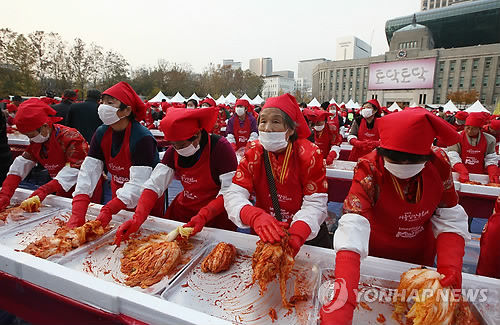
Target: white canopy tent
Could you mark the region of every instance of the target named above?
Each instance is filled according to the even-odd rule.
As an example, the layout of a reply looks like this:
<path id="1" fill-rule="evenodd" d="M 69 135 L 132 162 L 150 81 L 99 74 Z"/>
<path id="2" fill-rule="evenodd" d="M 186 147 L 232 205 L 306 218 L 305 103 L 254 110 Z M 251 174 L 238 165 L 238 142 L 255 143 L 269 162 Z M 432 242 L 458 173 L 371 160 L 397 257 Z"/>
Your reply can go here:
<path id="1" fill-rule="evenodd" d="M 149 102 L 162 102 L 163 98 L 164 100 L 165 98 L 166 102 L 170 102 L 170 99 L 161 92 L 163 91 L 159 91 L 158 94 L 148 101 Z"/>
<path id="2" fill-rule="evenodd" d="M 333 97 L 332 98 L 329 102 L 331 104 L 337 104 L 337 103 Z"/>
<path id="3" fill-rule="evenodd" d="M 320 107 L 321 104 L 319 102 L 316 98 L 315 96 L 312 101 L 307 104 L 308 107 Z"/>
<path id="4" fill-rule="evenodd" d="M 222 94 L 216 101 L 216 104 L 219 105 L 224 104 L 225 102 L 225 98 Z"/>
<path id="5" fill-rule="evenodd" d="M 402 111 L 402 110 L 396 102 L 393 102 L 393 104 L 387 108 L 389 111 L 393 112 L 398 111 Z"/>
<path id="6" fill-rule="evenodd" d="M 418 105 L 414 102 L 412 102 L 409 107 L 418 107 Z"/>
<path id="7" fill-rule="evenodd" d="M 354 103 L 354 108 L 357 109 L 357 108 L 361 108 L 361 105 L 357 102 Z"/>
<path id="8" fill-rule="evenodd" d="M 344 104 L 346 103 L 342 102 L 337 106 L 341 107 L 342 105 L 346 105 Z"/>
<path id="9" fill-rule="evenodd" d="M 346 108 L 351 109 L 357 108 L 355 106 L 355 105 L 354 101 L 352 99 L 352 98 L 345 104 Z"/>
<path id="10" fill-rule="evenodd" d="M 206 98 L 209 98 L 214 99 L 210 94 L 207 94 Z"/>
<path id="11" fill-rule="evenodd" d="M 443 107 L 444 112 L 448 111 L 453 112 L 455 112 L 460 111 L 450 99 Z"/>
<path id="12" fill-rule="evenodd" d="M 479 101 L 478 99 L 477 101 L 467 108 L 465 111 L 469 113 L 474 112 L 485 112 L 490 113 Z"/>
<path id="13" fill-rule="evenodd" d="M 227 104 L 233 104 L 235 103 L 237 98 L 231 93 L 233 92 L 230 92 L 225 98 L 226 105 Z"/>
<path id="14" fill-rule="evenodd" d="M 197 101 L 198 102 L 201 100 L 200 97 L 197 96 L 196 93 L 194 93 L 187 99 L 193 99 Z"/>
<path id="15" fill-rule="evenodd" d="M 171 102 L 174 103 L 182 103 L 186 101 L 186 100 L 178 91 L 175 96 L 171 98 Z"/>
<path id="16" fill-rule="evenodd" d="M 265 100 L 259 95 L 258 95 L 251 101 L 252 105 L 261 105 Z"/>
<path id="17" fill-rule="evenodd" d="M 251 102 L 251 100 L 246 93 L 239 99 L 247 100 L 250 104 Z"/>

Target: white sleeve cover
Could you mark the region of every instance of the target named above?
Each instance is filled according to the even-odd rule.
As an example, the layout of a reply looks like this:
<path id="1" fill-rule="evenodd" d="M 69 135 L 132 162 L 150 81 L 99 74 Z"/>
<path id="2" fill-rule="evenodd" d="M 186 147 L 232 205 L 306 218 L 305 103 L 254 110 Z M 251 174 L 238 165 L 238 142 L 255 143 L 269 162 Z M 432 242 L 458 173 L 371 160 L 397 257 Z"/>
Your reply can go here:
<path id="1" fill-rule="evenodd" d="M 334 236 L 333 244 L 336 251 L 347 250 L 359 253 L 362 259 L 368 256 L 369 249 L 370 227 L 369 221 L 364 217 L 358 214 L 348 213 L 343 215 L 339 221 L 339 224 Z"/>
<path id="2" fill-rule="evenodd" d="M 157 193 L 158 196 L 161 196 L 169 186 L 174 176 L 175 172 L 173 169 L 162 163 L 158 163 L 155 168 L 152 172 L 149 178 L 144 184 L 144 188 L 150 189 Z"/>
<path id="3" fill-rule="evenodd" d="M 129 181 L 124 184 L 121 188 L 116 191 L 116 196 L 130 209 L 136 207 L 144 186 L 145 182 L 150 178 L 152 171 L 152 167 L 146 166 L 131 166 L 129 173 Z"/>
<path id="4" fill-rule="evenodd" d="M 242 223 L 240 216 L 240 212 L 242 208 L 246 205 L 253 205 L 249 200 L 250 194 L 245 188 L 233 183 L 232 183 L 228 189 L 224 194 L 224 206 L 228 214 L 229 219 L 239 228 L 251 228 L 247 225 Z"/>
<path id="5" fill-rule="evenodd" d="M 54 179 L 58 181 L 64 191 L 68 192 L 77 182 L 78 175 L 79 173 L 79 169 L 70 167 L 68 164 L 61 169 L 55 177 Z"/>
<path id="6" fill-rule="evenodd" d="M 498 159 L 496 153 L 490 153 L 485 156 L 485 164 L 484 162 L 485 167 L 487 167 L 491 165 L 497 165 L 498 163 Z"/>
<path id="7" fill-rule="evenodd" d="M 227 191 L 232 183 L 232 178 L 234 177 L 235 173 L 235 171 L 234 171 L 223 174 L 222 173 L 219 177 L 221 183 L 221 187 L 219 192 L 218 195 L 224 195 Z"/>
<path id="8" fill-rule="evenodd" d="M 304 196 L 302 205 L 300 210 L 296 212 L 293 218 L 291 225 L 295 222 L 300 220 L 306 223 L 311 228 L 311 232 L 307 240 L 314 239 L 317 235 L 319 231 L 321 225 L 326 218 L 327 214 L 327 209 L 328 193 L 313 193 L 313 194 Z"/>
<path id="9" fill-rule="evenodd" d="M 446 152 L 450 160 L 451 166 L 453 166 L 458 163 L 462 163 L 462 161 L 458 152 L 456 151 L 451 150 Z"/>
<path id="10" fill-rule="evenodd" d="M 9 172 L 8 170 L 8 175 L 11 175 L 10 174 L 19 176 L 23 180 L 29 173 L 36 164 L 37 163 L 33 161 L 25 158 L 21 155 L 17 157 L 16 157 L 10 167 Z"/>
<path id="11" fill-rule="evenodd" d="M 252 132 L 249 137 L 248 142 L 253 141 L 258 139 L 258 134 L 256 132 Z"/>
<path id="12" fill-rule="evenodd" d="M 229 143 L 236 143 L 235 139 L 233 134 L 227 134 L 226 138 Z"/>
<path id="13" fill-rule="evenodd" d="M 337 160 L 339 157 L 341 149 L 340 146 L 334 145 L 333 147 L 332 145 L 330 152 L 335 151 L 337 155 L 336 158 Z"/>
<path id="14" fill-rule="evenodd" d="M 347 141 L 350 145 L 350 141 L 355 138 L 356 140 L 357 138 L 357 136 L 355 135 L 349 135 L 348 134 Z"/>
<path id="15" fill-rule="evenodd" d="M 464 238 L 467 243 L 471 238 L 470 234 L 468 230 L 468 216 L 467 214 L 461 205 L 457 204 L 456 206 L 449 208 L 440 208 L 436 209 L 435 213 L 431 218 L 432 228 L 435 238 L 437 238 L 439 234 L 445 232 L 449 232 L 456 233 Z"/>
<path id="16" fill-rule="evenodd" d="M 87 156 L 84 160 L 81 166 L 78 174 L 76 187 L 73 193 L 73 197 L 80 194 L 85 194 L 91 197 L 100 178 L 103 170 L 104 162 L 98 159 L 91 157 Z"/>

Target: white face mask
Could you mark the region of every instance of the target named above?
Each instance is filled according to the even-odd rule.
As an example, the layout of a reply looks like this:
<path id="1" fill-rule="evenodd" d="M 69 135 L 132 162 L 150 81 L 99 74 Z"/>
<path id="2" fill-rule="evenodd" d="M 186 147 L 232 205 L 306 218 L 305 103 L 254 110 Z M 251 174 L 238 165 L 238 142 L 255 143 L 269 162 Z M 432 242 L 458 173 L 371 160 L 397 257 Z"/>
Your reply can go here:
<path id="1" fill-rule="evenodd" d="M 100 104 L 98 108 L 98 114 L 100 118 L 105 125 L 109 125 L 113 124 L 117 122 L 121 119 L 117 114 L 118 108 L 108 105 L 104 104 Z"/>
<path id="2" fill-rule="evenodd" d="M 325 126 L 324 124 L 320 126 L 314 126 L 314 129 L 319 132 L 323 130 Z"/>
<path id="3" fill-rule="evenodd" d="M 333 110 L 328 111 L 332 114 L 334 115 L 331 117 L 335 117 L 336 116 L 336 112 L 337 111 Z"/>
<path id="4" fill-rule="evenodd" d="M 39 143 L 43 143 L 47 141 L 49 139 L 50 135 L 44 136 L 39 132 L 40 133 L 36 136 L 32 138 L 30 138 L 30 142 Z"/>
<path id="5" fill-rule="evenodd" d="M 278 151 L 287 147 L 288 143 L 287 139 L 286 138 L 286 131 L 282 132 L 266 132 L 260 131 L 259 134 L 259 140 L 262 145 L 267 151 L 274 152 Z"/>
<path id="6" fill-rule="evenodd" d="M 239 106 L 235 108 L 235 111 L 238 116 L 243 116 L 245 113 L 245 107 Z"/>
<path id="7" fill-rule="evenodd" d="M 372 116 L 373 114 L 373 109 L 369 108 L 365 108 L 361 110 L 361 114 L 364 118 L 368 118 Z"/>
<path id="8" fill-rule="evenodd" d="M 425 166 L 425 163 L 411 164 L 401 164 L 391 163 L 387 161 L 384 161 L 384 167 L 393 175 L 398 178 L 403 179 L 407 179 L 412 177 L 416 175 L 422 171 Z"/>
<path id="9" fill-rule="evenodd" d="M 198 150 L 200 148 L 198 144 L 195 148 L 191 142 L 191 144 L 184 148 L 180 149 L 175 149 L 179 155 L 186 157 L 189 157 L 195 154 Z"/>

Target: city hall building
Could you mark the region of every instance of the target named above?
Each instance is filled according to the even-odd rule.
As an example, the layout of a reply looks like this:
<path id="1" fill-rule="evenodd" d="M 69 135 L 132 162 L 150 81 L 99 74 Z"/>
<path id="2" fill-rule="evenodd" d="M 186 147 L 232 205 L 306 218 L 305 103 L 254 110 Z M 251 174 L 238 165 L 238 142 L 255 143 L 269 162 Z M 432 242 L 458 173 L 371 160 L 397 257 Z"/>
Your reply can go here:
<path id="1" fill-rule="evenodd" d="M 389 106 L 396 101 L 401 105 L 420 104 L 444 104 L 448 93 L 475 89 L 479 94 L 480 102 L 491 110 L 500 102 L 500 0 L 479 0 L 466 2 L 443 8 L 420 12 L 413 15 L 393 19 L 386 22 L 386 35 L 390 50 L 383 55 L 354 60 L 330 61 L 317 65 L 313 71 L 313 95 L 321 102 L 334 98 L 338 103 L 347 101 L 352 98 L 356 102 L 362 103 L 371 98 L 377 98 L 382 106 Z"/>

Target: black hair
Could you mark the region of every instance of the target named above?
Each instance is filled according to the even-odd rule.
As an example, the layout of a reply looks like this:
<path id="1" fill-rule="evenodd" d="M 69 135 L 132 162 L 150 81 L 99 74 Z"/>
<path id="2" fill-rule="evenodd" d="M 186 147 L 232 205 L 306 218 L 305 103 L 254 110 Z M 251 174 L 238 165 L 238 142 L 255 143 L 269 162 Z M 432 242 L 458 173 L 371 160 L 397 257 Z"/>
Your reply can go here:
<path id="1" fill-rule="evenodd" d="M 101 98 L 101 92 L 99 90 L 95 89 L 89 89 L 87 92 L 87 98 L 98 100 Z"/>
<path id="2" fill-rule="evenodd" d="M 305 102 L 301 102 L 299 105 L 300 108 L 307 108 L 307 104 Z"/>
<path id="3" fill-rule="evenodd" d="M 386 149 L 381 147 L 377 147 L 379 148 L 376 148 L 378 154 L 382 156 L 382 157 L 386 157 L 393 161 L 397 163 L 407 162 L 412 163 L 418 163 L 423 161 L 427 161 L 431 159 L 431 155 L 423 155 L 408 153 L 394 150 Z"/>
<path id="4" fill-rule="evenodd" d="M 21 96 L 17 95 L 13 96 L 12 102 L 13 101 L 22 101 L 22 100 Z"/>
<path id="5" fill-rule="evenodd" d="M 67 99 L 77 97 L 77 93 L 73 90 L 68 89 L 64 90 L 63 96 L 67 98 Z"/>
<path id="6" fill-rule="evenodd" d="M 130 114 L 127 116 L 130 121 L 133 121 L 135 119 L 135 115 L 132 110 L 131 110 Z M 121 102 L 120 101 L 119 111 L 122 111 L 128 107 L 127 105 Z"/>
<path id="7" fill-rule="evenodd" d="M 191 102 L 195 105 L 195 108 L 199 107 L 198 106 L 198 102 L 194 99 L 188 99 L 190 100 L 186 101 L 186 106 L 187 108 L 187 104 Z"/>
<path id="8" fill-rule="evenodd" d="M 163 99 L 160 101 L 165 102 L 166 102 L 166 99 Z"/>
<path id="9" fill-rule="evenodd" d="M 323 110 L 327 110 L 328 106 L 329 108 L 330 103 L 328 102 L 323 102 L 321 105 L 321 107 Z"/>

